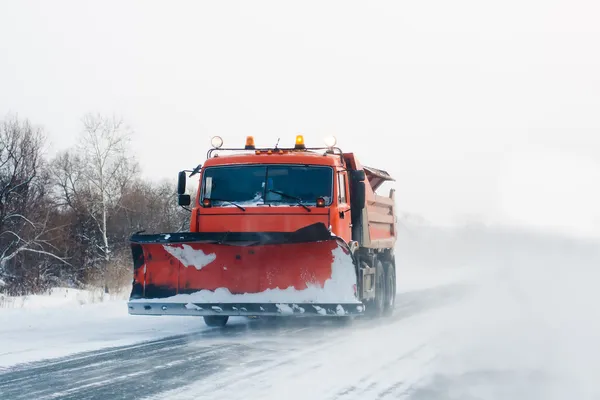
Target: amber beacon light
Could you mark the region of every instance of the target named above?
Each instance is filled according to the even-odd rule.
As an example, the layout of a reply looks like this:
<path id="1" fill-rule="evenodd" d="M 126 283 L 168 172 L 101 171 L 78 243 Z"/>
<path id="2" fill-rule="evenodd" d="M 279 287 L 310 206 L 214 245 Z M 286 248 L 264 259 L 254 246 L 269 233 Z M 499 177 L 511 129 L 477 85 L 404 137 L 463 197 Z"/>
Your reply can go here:
<path id="1" fill-rule="evenodd" d="M 298 135 L 296 136 L 295 145 L 295 149 L 305 149 L 304 139 L 302 135 Z"/>
<path id="2" fill-rule="evenodd" d="M 245 149 L 255 149 L 255 145 L 253 136 L 247 136 L 246 140 Z"/>

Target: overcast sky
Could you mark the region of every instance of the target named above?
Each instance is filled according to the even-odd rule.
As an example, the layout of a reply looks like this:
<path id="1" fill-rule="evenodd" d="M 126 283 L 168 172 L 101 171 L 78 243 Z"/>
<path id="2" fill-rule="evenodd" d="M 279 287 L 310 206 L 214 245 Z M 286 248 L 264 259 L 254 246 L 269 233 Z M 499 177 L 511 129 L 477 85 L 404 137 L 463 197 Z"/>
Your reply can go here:
<path id="1" fill-rule="evenodd" d="M 73 144 L 81 128 L 80 119 L 86 111 L 121 114 L 135 131 L 134 150 L 146 177 L 175 179 L 177 171 L 203 162 L 212 135 L 221 135 L 229 146 L 242 146 L 246 135 L 254 135 L 258 145 L 292 145 L 296 133 L 304 133 L 308 145 L 321 145 L 323 136 L 334 134 L 343 150 L 355 152 L 364 164 L 389 171 L 397 180 L 395 185 L 399 209 L 421 214 L 433 222 L 446 223 L 471 219 L 489 222 L 521 223 L 585 234 L 600 234 L 600 8 L 598 1 L 462 1 L 328 2 L 74 1 L 0 1 L 0 119 L 11 112 L 45 127 L 54 152 Z"/>

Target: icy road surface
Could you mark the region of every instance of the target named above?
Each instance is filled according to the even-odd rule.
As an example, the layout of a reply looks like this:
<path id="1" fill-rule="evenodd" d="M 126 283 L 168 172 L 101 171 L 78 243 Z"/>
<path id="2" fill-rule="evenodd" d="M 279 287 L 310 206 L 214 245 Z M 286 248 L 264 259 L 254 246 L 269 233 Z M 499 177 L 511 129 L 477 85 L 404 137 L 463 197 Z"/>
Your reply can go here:
<path id="1" fill-rule="evenodd" d="M 23 341 L 29 341 L 31 348 L 25 353 L 26 344 L 5 334 L 9 320 L 3 320 L 0 329 L 0 350 L 0 399 L 361 399 L 540 399 L 600 399 L 598 372 L 600 368 L 600 322 L 598 284 L 600 276 L 600 246 L 596 243 L 577 242 L 512 233 L 462 231 L 449 233 L 424 231 L 406 238 L 398 251 L 404 252 L 407 265 L 399 268 L 397 306 L 392 317 L 374 321 L 362 319 L 344 326 L 323 320 L 297 320 L 275 323 L 235 319 L 225 328 L 206 329 L 201 319 L 111 316 L 102 321 L 101 314 L 73 315 L 61 345 L 67 351 L 72 340 L 76 350 L 87 343 L 76 337 L 95 338 L 98 350 L 81 353 L 70 351 L 63 357 L 18 364 L 6 349 L 14 345 L 17 354 L 29 354 L 29 358 L 53 356 L 37 352 L 47 336 L 50 348 L 61 343 L 57 330 L 40 315 L 36 316 L 47 329 L 31 333 L 21 325 Z M 113 340 L 134 340 L 136 324 L 139 328 L 139 341 L 115 347 Z"/>
<path id="2" fill-rule="evenodd" d="M 347 397 L 351 394 L 369 393 L 378 397 L 403 393 L 421 376 L 434 355 L 427 343 L 435 339 L 435 329 L 428 328 L 424 316 L 443 304 L 452 304 L 465 295 L 469 288 L 459 285 L 450 285 L 400 295 L 396 314 L 388 321 L 378 321 L 375 327 L 363 321 L 356 321 L 349 326 L 317 321 L 307 326 L 305 320 L 276 323 L 238 319 L 224 329 L 205 329 L 201 320 L 197 320 L 199 332 L 169 337 L 140 344 L 117 347 L 19 366 L 0 372 L 0 399 L 94 399 L 145 398 L 250 398 L 257 398 L 301 395 L 320 398 Z M 372 340 L 384 334 L 387 340 L 377 343 Z M 419 321 L 419 329 L 412 327 L 410 320 Z M 373 358 L 373 350 L 380 355 Z M 397 340 L 406 335 L 406 340 Z"/>

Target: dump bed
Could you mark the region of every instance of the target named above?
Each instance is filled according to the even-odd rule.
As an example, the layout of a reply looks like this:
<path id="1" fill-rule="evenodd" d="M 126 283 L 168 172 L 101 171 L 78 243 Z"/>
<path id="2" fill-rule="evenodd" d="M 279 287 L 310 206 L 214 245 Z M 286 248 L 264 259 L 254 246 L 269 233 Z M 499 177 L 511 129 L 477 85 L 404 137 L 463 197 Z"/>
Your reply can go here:
<path id="1" fill-rule="evenodd" d="M 386 171 L 361 165 L 352 153 L 345 153 L 344 157 L 346 161 L 352 169 L 360 170 L 364 170 L 366 179 L 365 190 L 365 197 L 366 205 L 362 211 L 361 226 L 361 246 L 366 248 L 385 249 L 389 249 L 394 248 L 397 236 L 396 225 L 395 196 L 395 190 L 392 188 L 387 196 L 381 195 L 377 192 L 386 181 L 395 181 Z"/>

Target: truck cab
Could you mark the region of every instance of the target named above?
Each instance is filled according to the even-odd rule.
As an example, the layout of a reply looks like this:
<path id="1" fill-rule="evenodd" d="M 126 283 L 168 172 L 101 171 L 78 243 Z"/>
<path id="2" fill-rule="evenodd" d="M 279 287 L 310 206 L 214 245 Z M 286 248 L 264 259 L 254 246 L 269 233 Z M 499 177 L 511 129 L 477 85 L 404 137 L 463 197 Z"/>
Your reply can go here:
<path id="1" fill-rule="evenodd" d="M 206 161 L 200 170 L 199 184 L 195 195 L 190 222 L 190 232 L 292 232 L 315 223 L 323 223 L 334 234 L 349 242 L 353 240 L 353 213 L 359 216 L 365 206 L 364 171 L 354 169 L 348 165 L 343 153 L 332 147 L 316 151 L 305 148 L 303 137 L 299 135 L 296 139 L 294 149 L 255 149 L 253 137 L 247 137 L 243 154 L 217 154 L 218 146 L 209 152 Z M 180 205 L 190 205 L 191 199 L 180 190 Z"/>

